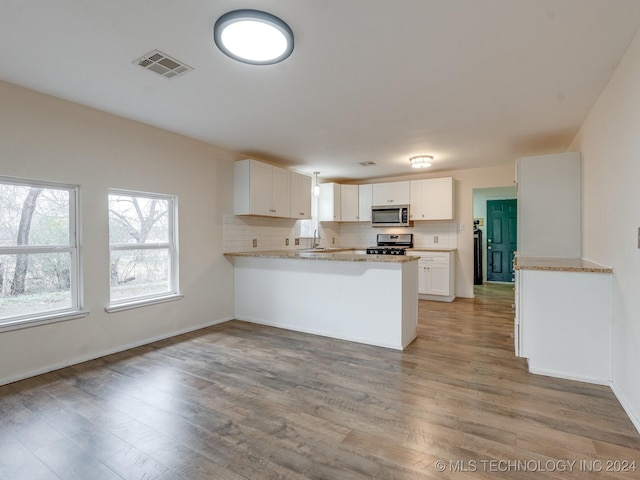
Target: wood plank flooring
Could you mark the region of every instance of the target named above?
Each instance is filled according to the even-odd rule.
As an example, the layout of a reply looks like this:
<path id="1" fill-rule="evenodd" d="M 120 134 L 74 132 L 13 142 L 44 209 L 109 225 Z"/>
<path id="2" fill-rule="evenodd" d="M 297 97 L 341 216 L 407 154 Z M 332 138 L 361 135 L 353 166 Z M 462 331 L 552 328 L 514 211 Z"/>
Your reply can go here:
<path id="1" fill-rule="evenodd" d="M 0 387 L 0 480 L 89 479 L 191 480 L 204 479 L 296 479 L 563 478 L 640 479 L 640 437 L 609 388 L 527 374 L 525 362 L 512 354 L 513 291 L 509 285 L 478 286 L 476 299 L 459 299 L 451 304 L 420 301 L 418 338 L 405 353 L 234 321 Z"/>

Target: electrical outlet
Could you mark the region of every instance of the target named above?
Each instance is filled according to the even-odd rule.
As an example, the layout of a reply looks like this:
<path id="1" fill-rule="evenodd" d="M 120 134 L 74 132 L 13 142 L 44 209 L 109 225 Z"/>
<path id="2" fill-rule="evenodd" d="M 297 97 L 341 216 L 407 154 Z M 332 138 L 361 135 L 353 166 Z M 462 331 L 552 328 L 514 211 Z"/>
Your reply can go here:
<path id="1" fill-rule="evenodd" d="M 256 248 L 258 245 L 258 241 L 257 239 L 253 239 L 253 248 Z"/>
<path id="2" fill-rule="evenodd" d="M 286 238 L 285 241 L 285 246 L 289 246 L 289 238 Z"/>
<path id="3" fill-rule="evenodd" d="M 332 237 L 332 244 L 335 244 L 335 237 Z"/>
<path id="4" fill-rule="evenodd" d="M 295 238 L 294 242 L 295 246 L 299 246 L 300 244 L 300 240 L 299 238 Z"/>
<path id="5" fill-rule="evenodd" d="M 433 242 L 434 244 L 438 244 L 439 240 L 439 237 L 438 236 L 434 236 L 433 238 Z"/>

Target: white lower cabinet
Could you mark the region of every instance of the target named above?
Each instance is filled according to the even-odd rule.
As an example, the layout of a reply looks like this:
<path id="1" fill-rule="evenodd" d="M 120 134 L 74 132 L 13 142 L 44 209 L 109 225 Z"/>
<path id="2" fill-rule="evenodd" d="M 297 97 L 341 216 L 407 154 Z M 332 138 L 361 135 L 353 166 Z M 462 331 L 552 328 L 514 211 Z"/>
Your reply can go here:
<path id="1" fill-rule="evenodd" d="M 409 252 L 409 255 L 418 256 L 420 257 L 418 265 L 418 288 L 419 298 L 425 300 L 432 300 L 450 302 L 455 299 L 454 271 L 455 263 L 453 252 Z"/>

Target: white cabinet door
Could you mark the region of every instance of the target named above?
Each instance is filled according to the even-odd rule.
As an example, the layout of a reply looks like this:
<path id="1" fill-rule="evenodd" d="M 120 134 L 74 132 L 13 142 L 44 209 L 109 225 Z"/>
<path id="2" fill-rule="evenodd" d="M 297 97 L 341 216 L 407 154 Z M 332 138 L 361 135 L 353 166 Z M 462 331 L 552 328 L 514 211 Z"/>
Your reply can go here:
<path id="1" fill-rule="evenodd" d="M 410 183 L 410 220 L 424 220 L 424 204 L 423 195 L 425 180 L 411 180 Z"/>
<path id="2" fill-rule="evenodd" d="M 359 196 L 358 185 L 341 185 L 341 222 L 352 221 L 358 221 L 359 207 Z"/>
<path id="3" fill-rule="evenodd" d="M 318 215 L 319 221 L 341 221 L 341 185 L 334 183 L 326 183 L 324 184 L 320 184 L 320 195 L 318 201 Z"/>
<path id="4" fill-rule="evenodd" d="M 454 218 L 453 201 L 453 177 L 442 178 L 428 179 L 424 180 L 423 198 L 424 220 L 451 220 Z"/>
<path id="5" fill-rule="evenodd" d="M 401 182 L 392 182 L 376 184 L 373 184 L 373 206 L 392 205 L 408 205 L 410 202 L 410 181 L 403 181 Z"/>
<path id="6" fill-rule="evenodd" d="M 276 167 L 272 167 L 272 198 L 271 202 L 272 210 L 272 216 L 283 217 L 291 217 L 290 202 L 290 173 L 288 170 Z"/>
<path id="7" fill-rule="evenodd" d="M 290 176 L 288 170 L 276 167 L 250 159 L 235 162 L 234 167 L 234 215 L 255 215 L 285 217 L 290 217 Z"/>
<path id="8" fill-rule="evenodd" d="M 311 219 L 311 210 L 312 180 L 310 176 L 305 175 L 295 172 L 291 172 L 291 217 L 298 219 Z"/>
<path id="9" fill-rule="evenodd" d="M 418 269 L 418 294 L 427 294 L 427 273 L 428 275 L 427 269 L 429 265 L 428 263 L 421 260 L 419 260 Z"/>
<path id="10" fill-rule="evenodd" d="M 422 220 L 452 220 L 454 216 L 453 187 L 453 177 L 445 177 L 441 178 L 413 180 L 410 183 L 410 218 L 415 221 Z"/>
<path id="11" fill-rule="evenodd" d="M 449 296 L 450 291 L 449 288 L 449 265 L 442 263 L 433 263 L 427 266 L 426 284 L 426 294 L 433 295 Z"/>
<path id="12" fill-rule="evenodd" d="M 258 162 L 251 161 L 250 179 L 251 213 L 257 215 L 266 215 L 273 216 L 272 199 L 273 184 L 272 173 L 272 166 Z"/>
<path id="13" fill-rule="evenodd" d="M 366 184 L 364 185 L 359 185 L 359 213 L 358 217 L 360 222 L 371 222 L 371 218 L 372 196 L 372 184 Z"/>

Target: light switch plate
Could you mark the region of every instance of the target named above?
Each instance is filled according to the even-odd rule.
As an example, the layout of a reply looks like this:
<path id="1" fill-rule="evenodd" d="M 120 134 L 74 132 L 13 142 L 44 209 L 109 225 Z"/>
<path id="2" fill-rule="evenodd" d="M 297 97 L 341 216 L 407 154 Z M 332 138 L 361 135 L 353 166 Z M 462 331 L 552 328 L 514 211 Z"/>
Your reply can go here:
<path id="1" fill-rule="evenodd" d="M 638 249 L 640 249 L 640 227 L 638 227 Z"/>

